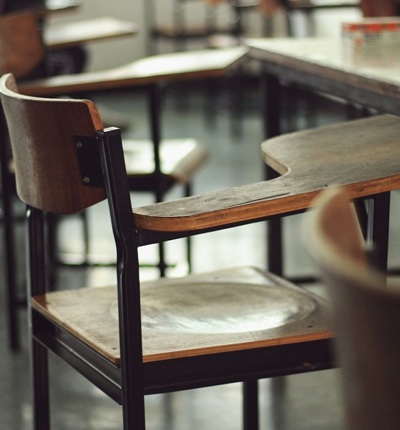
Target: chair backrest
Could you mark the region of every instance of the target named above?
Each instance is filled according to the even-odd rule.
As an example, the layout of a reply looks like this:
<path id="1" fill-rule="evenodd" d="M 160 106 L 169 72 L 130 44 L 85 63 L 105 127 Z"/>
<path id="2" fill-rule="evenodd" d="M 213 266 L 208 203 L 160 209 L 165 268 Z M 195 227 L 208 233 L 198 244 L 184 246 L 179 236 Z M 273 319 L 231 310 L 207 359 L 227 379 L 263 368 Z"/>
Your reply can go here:
<path id="1" fill-rule="evenodd" d="M 40 65 L 44 58 L 45 52 L 40 25 L 40 17 L 38 12 L 33 11 L 24 11 L 7 14 L 0 16 L 0 73 L 13 73 L 17 79 L 23 78 L 27 76 Z"/>
<path id="2" fill-rule="evenodd" d="M 333 328 L 337 336 L 337 350 L 339 363 L 341 367 L 343 396 L 346 420 L 346 429 L 359 430 L 394 429 L 400 427 L 400 367 L 398 362 L 400 355 L 400 289 L 386 283 L 386 277 L 370 268 L 362 248 L 356 217 L 346 193 L 342 190 L 329 190 L 317 199 L 317 209 L 310 213 L 305 228 L 308 247 L 321 272 L 321 277 L 325 281 L 332 304 L 332 318 Z"/>
<path id="3" fill-rule="evenodd" d="M 80 136 L 91 137 L 95 142 L 97 132 L 103 130 L 103 125 L 95 105 L 87 100 L 53 99 L 45 99 L 19 95 L 14 78 L 10 73 L 0 78 L 0 96 L 7 123 L 15 166 L 15 171 L 18 196 L 28 205 L 43 211 L 61 214 L 68 214 L 77 212 L 106 198 L 104 186 L 88 186 L 84 183 L 91 179 L 83 179 L 78 153 L 80 144 Z"/>

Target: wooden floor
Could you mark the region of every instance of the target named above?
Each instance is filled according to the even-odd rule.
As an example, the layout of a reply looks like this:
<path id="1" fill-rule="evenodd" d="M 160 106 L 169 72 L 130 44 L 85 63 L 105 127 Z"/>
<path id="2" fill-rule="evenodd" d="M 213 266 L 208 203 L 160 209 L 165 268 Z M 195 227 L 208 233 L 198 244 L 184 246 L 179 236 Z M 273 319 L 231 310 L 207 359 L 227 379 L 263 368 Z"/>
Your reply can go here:
<path id="1" fill-rule="evenodd" d="M 168 90 L 164 108 L 163 132 L 165 137 L 194 137 L 202 140 L 211 150 L 211 159 L 194 184 L 195 192 L 210 191 L 260 180 L 262 176 L 260 145 L 263 136 L 257 87 L 252 82 L 245 85 L 242 116 L 240 122 L 233 118 L 234 113 L 227 107 L 233 103 L 225 91 L 212 92 L 213 99 L 206 97 L 204 89 L 187 87 L 179 92 L 184 98 L 173 89 Z M 260 382 L 261 430 L 338 430 L 342 428 L 340 403 L 338 397 L 338 370 L 330 370 Z M 241 426 L 241 384 L 233 385 L 162 395 L 148 396 L 146 402 L 148 430 L 239 430 Z M 114 430 L 121 428 L 121 410 L 118 406 L 60 361 L 53 358 L 51 362 L 53 403 L 53 425 L 55 430 Z M 0 405 L 1 429 L 14 430 L 31 430 L 31 414 L 29 368 L 29 351 L 24 332 L 21 353 L 13 354 L 7 350 L 4 311 L 4 288 L 0 289 L 0 340 L 3 345 L 0 357 L 0 385 L 3 393 Z M 265 266 L 264 225 L 259 224 L 197 237 L 194 241 L 194 272 L 241 264 Z M 344 119 L 346 113 L 343 105 L 317 99 L 311 104 L 301 97 L 298 103 L 285 105 L 287 114 L 285 122 L 286 129 L 302 128 Z M 132 121 L 125 135 L 132 137 L 148 137 L 147 108 L 143 93 L 121 93 L 94 98 L 104 105 L 131 116 Z M 313 273 L 313 269 L 303 248 L 300 230 L 302 215 L 285 220 L 286 273 L 292 275 L 307 275 Z M 110 260 L 114 254 L 105 206 L 100 206 L 89 214 L 91 222 L 92 249 L 96 259 Z M 63 269 L 60 273 L 60 281 L 78 285 L 83 281 L 95 285 L 107 284 L 113 277 L 113 270 L 108 268 L 87 270 Z M 60 246 L 70 259 L 82 249 L 79 219 L 68 218 L 62 224 Z M 186 272 L 184 243 L 176 242 L 168 245 L 169 262 L 175 265 L 170 271 L 170 276 Z M 400 225 L 392 215 L 392 221 L 390 258 L 392 265 L 399 261 L 399 245 Z M 20 277 L 23 281 L 23 232 L 19 230 L 20 246 Z M 143 248 L 143 258 L 151 262 L 155 257 L 154 248 Z M 133 195 L 134 206 L 151 201 L 150 197 Z M 143 269 L 143 277 L 151 278 L 157 275 L 154 269 Z M 393 197 L 393 211 L 400 210 L 399 196 L 395 193 Z M 323 290 L 317 285 L 311 285 L 312 289 L 323 294 Z M 25 326 L 26 312 L 21 310 L 21 321 Z M 176 189 L 170 197 L 178 196 L 180 191 Z"/>

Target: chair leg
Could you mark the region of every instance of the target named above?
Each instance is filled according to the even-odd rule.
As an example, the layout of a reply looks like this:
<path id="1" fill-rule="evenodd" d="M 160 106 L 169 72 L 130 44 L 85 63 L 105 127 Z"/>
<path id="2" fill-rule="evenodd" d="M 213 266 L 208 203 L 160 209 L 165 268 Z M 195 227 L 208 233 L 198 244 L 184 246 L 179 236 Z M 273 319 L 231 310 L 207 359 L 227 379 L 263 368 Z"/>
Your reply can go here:
<path id="1" fill-rule="evenodd" d="M 189 235 L 186 239 L 186 251 L 188 267 L 188 273 L 192 273 L 192 239 Z M 192 187 L 191 183 L 187 183 L 185 186 L 185 197 L 188 197 L 192 195 Z"/>
<path id="2" fill-rule="evenodd" d="M 32 343 L 32 362 L 33 384 L 33 412 L 34 416 L 33 420 L 34 424 L 34 430 L 50 430 L 50 415 L 49 392 L 48 363 L 48 353 L 46 349 L 35 340 L 33 338 Z"/>
<path id="3" fill-rule="evenodd" d="M 159 259 L 158 266 L 161 278 L 162 277 L 164 277 L 166 273 L 166 268 L 167 266 L 165 260 L 165 248 L 164 243 L 159 243 L 158 247 L 159 251 Z"/>
<path id="4" fill-rule="evenodd" d="M 48 263 L 47 267 L 48 271 L 47 275 L 48 283 L 50 289 L 54 289 L 57 282 L 58 256 L 58 245 L 57 240 L 58 220 L 59 222 L 57 215 L 52 214 L 48 213 L 50 214 L 46 214 L 46 233 L 48 253 L 47 257 L 48 259 Z"/>
<path id="5" fill-rule="evenodd" d="M 386 273 L 388 266 L 388 255 L 389 233 L 390 205 L 390 191 L 373 196 L 373 214 L 371 222 L 372 224 L 370 231 L 370 239 L 374 245 L 374 255 L 376 259 L 376 267 Z"/>
<path id="6" fill-rule="evenodd" d="M 83 210 L 79 215 L 81 219 L 82 225 L 82 231 L 84 248 L 83 253 L 84 259 L 83 257 L 84 264 L 85 264 L 89 265 L 90 263 L 89 259 L 90 249 L 89 225 L 87 211 Z"/>
<path id="7" fill-rule="evenodd" d="M 9 345 L 13 351 L 18 351 L 20 348 L 20 331 L 18 315 L 18 309 L 19 305 L 18 298 L 16 274 L 17 273 L 16 266 L 15 240 L 14 221 L 14 215 L 12 211 L 12 205 L 9 185 L 4 186 L 5 182 L 3 178 L 3 211 L 4 243 L 6 266 L 7 304 L 9 331 Z M 8 173 L 3 173 L 3 175 L 8 175 Z"/>
<path id="8" fill-rule="evenodd" d="M 18 302 L 16 272 L 15 236 L 14 225 L 14 216 L 12 206 L 12 196 L 13 180 L 10 175 L 8 168 L 8 159 L 9 161 L 7 129 L 2 111 L 0 114 L 0 137 L 1 141 L 0 148 L 1 178 L 3 213 L 4 243 L 6 271 L 7 305 L 9 332 L 8 332 L 10 348 L 14 351 L 20 350 L 20 343 L 18 313 Z"/>
<path id="9" fill-rule="evenodd" d="M 252 380 L 243 382 L 243 430 L 258 430 L 259 426 L 259 416 L 258 393 L 258 380 Z"/>

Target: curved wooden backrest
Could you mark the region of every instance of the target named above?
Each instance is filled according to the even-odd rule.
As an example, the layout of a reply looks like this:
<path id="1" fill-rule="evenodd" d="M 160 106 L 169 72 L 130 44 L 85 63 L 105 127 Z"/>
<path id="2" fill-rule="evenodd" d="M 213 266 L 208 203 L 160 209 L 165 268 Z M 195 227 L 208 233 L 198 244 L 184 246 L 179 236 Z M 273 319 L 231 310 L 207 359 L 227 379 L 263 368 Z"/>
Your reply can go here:
<path id="1" fill-rule="evenodd" d="M 316 210 L 311 213 L 307 223 L 307 243 L 326 283 L 332 303 L 332 316 L 333 328 L 337 337 L 336 343 L 339 363 L 341 367 L 343 395 L 347 430 L 357 430 L 393 429 L 400 427 L 400 286 L 387 286 L 385 277 L 369 268 L 362 250 L 358 232 L 356 219 L 348 197 L 343 191 L 330 190 L 318 199 Z"/>
<path id="2" fill-rule="evenodd" d="M 42 33 L 40 29 L 40 22 L 38 13 L 34 11 L 17 12 L 11 13 L 0 17 L 0 74 L 13 73 L 17 79 L 23 78 L 39 66 L 44 57 L 45 51 L 42 39 Z"/>
<path id="3" fill-rule="evenodd" d="M 75 213 L 106 198 L 104 187 L 90 187 L 83 184 L 78 160 L 75 136 L 95 136 L 97 131 L 103 130 L 103 125 L 95 105 L 87 100 L 55 99 L 37 98 L 21 95 L 17 91 L 17 87 L 13 76 L 9 74 L 3 76 L 0 80 L 0 96 L 5 115 L 10 137 L 15 169 L 18 195 L 24 202 L 33 207 L 49 212 L 64 214 Z"/>

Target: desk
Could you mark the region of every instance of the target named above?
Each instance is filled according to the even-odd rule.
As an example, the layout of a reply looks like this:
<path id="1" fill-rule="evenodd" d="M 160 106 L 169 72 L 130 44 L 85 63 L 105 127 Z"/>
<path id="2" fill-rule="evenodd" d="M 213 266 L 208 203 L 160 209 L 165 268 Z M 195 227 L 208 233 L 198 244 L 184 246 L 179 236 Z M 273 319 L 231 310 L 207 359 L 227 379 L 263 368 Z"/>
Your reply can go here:
<path id="1" fill-rule="evenodd" d="M 311 90 L 318 91 L 342 98 L 348 101 L 377 109 L 383 112 L 400 115 L 400 56 L 397 48 L 377 50 L 366 55 L 344 47 L 340 40 L 330 39 L 306 38 L 297 39 L 285 38 L 281 39 L 247 39 L 250 57 L 262 61 L 265 74 L 265 78 L 264 123 L 266 138 L 281 134 L 279 108 L 280 102 L 279 98 L 281 81 L 302 85 Z M 281 227 L 279 220 L 275 220 L 268 223 L 269 269 L 276 273 L 282 274 Z M 267 175 L 271 175 L 271 170 L 267 169 Z"/>
<path id="2" fill-rule="evenodd" d="M 276 111 L 279 100 L 279 85 L 282 80 L 292 83 L 303 85 L 311 90 L 318 91 L 342 98 L 348 101 L 356 103 L 388 113 L 400 115 L 400 57 L 398 48 L 372 51 L 365 55 L 361 52 L 357 53 L 342 46 L 341 41 L 334 39 L 306 38 L 301 39 L 280 38 L 276 39 L 250 39 L 246 41 L 249 48 L 249 56 L 262 61 L 268 89 L 276 95 L 265 98 L 268 116 L 271 121 L 266 125 L 266 136 L 270 137 L 280 134 L 277 115 L 270 117 Z"/>
<path id="3" fill-rule="evenodd" d="M 124 21 L 111 17 L 102 17 L 65 24 L 61 24 L 51 27 L 44 28 L 44 38 L 47 48 L 51 50 L 62 49 L 83 44 L 90 42 L 109 40 L 126 36 L 135 35 L 138 31 L 137 25 L 128 21 Z"/>

